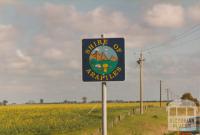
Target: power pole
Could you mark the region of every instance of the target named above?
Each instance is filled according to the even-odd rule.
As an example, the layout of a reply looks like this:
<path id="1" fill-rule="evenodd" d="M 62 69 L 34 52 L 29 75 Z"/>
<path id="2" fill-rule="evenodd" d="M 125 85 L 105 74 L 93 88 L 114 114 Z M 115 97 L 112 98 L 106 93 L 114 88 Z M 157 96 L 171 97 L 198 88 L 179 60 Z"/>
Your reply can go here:
<path id="1" fill-rule="evenodd" d="M 172 91 L 170 94 L 171 96 L 171 100 L 174 100 Z"/>
<path id="2" fill-rule="evenodd" d="M 160 79 L 160 107 L 162 107 L 162 81 Z"/>
<path id="3" fill-rule="evenodd" d="M 166 89 L 167 95 L 167 102 L 169 102 L 169 88 Z"/>
<path id="4" fill-rule="evenodd" d="M 143 64 L 144 60 L 142 51 L 141 51 L 139 60 L 137 62 L 140 66 L 140 114 L 143 114 Z"/>

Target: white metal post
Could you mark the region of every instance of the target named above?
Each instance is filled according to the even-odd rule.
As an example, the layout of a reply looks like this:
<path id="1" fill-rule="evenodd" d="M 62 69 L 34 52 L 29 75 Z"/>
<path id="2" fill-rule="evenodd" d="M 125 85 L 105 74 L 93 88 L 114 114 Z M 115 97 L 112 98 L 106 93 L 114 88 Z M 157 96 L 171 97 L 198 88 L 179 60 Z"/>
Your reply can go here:
<path id="1" fill-rule="evenodd" d="M 106 82 L 102 82 L 102 135 L 107 135 L 107 91 Z"/>
<path id="2" fill-rule="evenodd" d="M 102 82 L 102 135 L 107 135 L 107 91 L 106 82 Z M 103 34 L 102 33 L 101 38 L 104 38 Z"/>

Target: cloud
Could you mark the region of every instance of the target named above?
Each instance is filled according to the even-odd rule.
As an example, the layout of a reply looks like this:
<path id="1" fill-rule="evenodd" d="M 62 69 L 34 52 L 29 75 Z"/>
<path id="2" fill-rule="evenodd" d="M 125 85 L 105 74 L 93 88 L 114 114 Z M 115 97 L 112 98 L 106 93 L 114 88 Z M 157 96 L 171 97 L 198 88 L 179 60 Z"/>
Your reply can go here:
<path id="1" fill-rule="evenodd" d="M 35 45 L 32 51 L 34 50 L 34 54 L 41 58 L 40 60 L 43 65 L 39 64 L 37 68 L 44 66 L 44 68 L 38 70 L 46 75 L 53 77 L 62 77 L 64 70 L 73 70 L 77 73 L 81 73 L 81 38 L 94 38 L 99 37 L 103 33 L 105 37 L 125 37 L 125 42 L 126 48 L 140 48 L 144 46 L 153 42 L 160 42 L 164 37 L 164 35 L 157 33 L 152 29 L 148 27 L 145 27 L 138 23 L 133 21 L 125 16 L 123 12 L 107 9 L 103 7 L 97 7 L 93 9 L 86 12 L 82 12 L 73 6 L 57 4 L 47 3 L 40 7 L 37 11 L 38 18 L 43 25 L 43 26 L 39 34 L 35 36 L 34 41 Z M 55 67 L 49 64 L 49 60 L 55 62 L 57 66 Z M 67 73 L 71 76 L 73 76 L 73 72 Z"/>
<path id="2" fill-rule="evenodd" d="M 47 72 L 45 74 L 50 77 L 59 77 L 64 75 L 64 71 L 62 70 L 47 70 Z"/>
<path id="3" fill-rule="evenodd" d="M 151 25 L 157 27 L 175 28 L 178 28 L 183 26 L 185 22 L 184 17 L 184 11 L 183 7 L 182 7 L 178 5 L 164 4 L 155 4 L 152 9 L 148 11 L 147 10 L 146 17 L 145 17 L 147 22 Z"/>
<path id="4" fill-rule="evenodd" d="M 19 49 L 16 50 L 16 56 L 17 56 L 16 58 L 14 54 L 13 57 L 11 57 L 8 63 L 8 67 L 12 69 L 12 70 L 15 69 L 14 71 L 15 73 L 15 71 L 18 72 L 18 70 L 23 70 L 25 71 L 24 69 L 29 70 L 29 68 L 33 66 L 33 62 L 31 57 L 26 55 L 23 53 L 21 53 L 23 52 Z"/>
<path id="5" fill-rule="evenodd" d="M 13 71 L 11 72 L 18 72 L 18 70 L 24 69 L 31 66 L 32 64 L 32 58 L 24 54 L 17 46 L 17 42 L 20 38 L 19 30 L 15 27 L 14 26 L 9 24 L 5 25 L 6 24 L 0 24 L 0 55 L 1 63 L 2 65 L 1 70 L 8 69 Z"/>
<path id="6" fill-rule="evenodd" d="M 2 5 L 11 4 L 15 4 L 17 2 L 14 0 L 0 0 L 0 7 Z"/>
<path id="7" fill-rule="evenodd" d="M 54 101 L 57 93 L 58 98 L 62 95 L 68 96 L 64 98 L 70 98 L 83 95 L 84 92 L 89 93 L 89 97 L 94 98 L 95 93 L 90 94 L 97 85 L 87 86 L 81 82 L 81 38 L 94 38 L 99 37 L 102 33 L 106 37 L 125 37 L 126 57 L 126 64 L 128 68 L 126 68 L 127 79 L 125 82 L 117 84 L 116 88 L 111 88 L 111 96 L 115 97 L 116 91 L 120 95 L 120 88 L 128 90 L 129 93 L 133 88 L 137 87 L 138 71 L 136 65 L 139 56 L 132 55 L 134 51 L 140 48 L 161 43 L 167 39 L 168 33 L 161 28 L 179 28 L 185 24 L 184 16 L 185 12 L 181 6 L 168 4 L 160 4 L 154 5 L 152 9 L 148 10 L 144 16 L 129 13 L 125 14 L 125 10 L 118 8 L 107 8 L 102 5 L 84 10 L 79 10 L 79 8 L 72 5 L 49 3 L 42 2 L 38 5 L 21 2 L 15 10 L 21 19 L 16 19 L 9 24 L 0 24 L 0 64 L 1 82 L 0 87 L 9 89 L 8 97 L 14 95 L 9 93 L 17 92 L 15 93 L 24 98 L 24 93 L 19 93 L 21 87 L 16 88 L 22 84 L 30 87 L 30 89 L 22 87 L 22 89 L 30 91 L 29 97 L 32 99 L 34 94 L 41 96 L 41 92 L 44 91 L 44 96 L 51 96 Z M 187 54 L 192 48 L 198 52 L 198 56 L 190 55 L 188 60 L 176 53 L 180 51 L 180 47 L 178 50 L 173 49 L 172 53 L 167 56 L 161 51 L 157 50 L 155 54 L 160 51 L 160 54 L 153 58 L 155 63 L 151 62 L 151 57 L 144 53 L 145 61 L 145 65 L 144 69 L 145 73 L 146 87 L 156 93 L 157 81 L 154 85 L 150 84 L 156 80 L 165 79 L 167 80 L 174 79 L 170 82 L 175 84 L 172 88 L 176 89 L 188 84 L 183 83 L 176 84 L 179 78 L 185 81 L 189 78 L 195 80 L 200 80 L 197 72 L 200 67 L 199 62 L 199 49 L 191 47 L 187 50 Z M 6 84 L 11 80 L 17 80 L 16 85 Z M 8 13 L 3 14 L 8 20 L 13 20 Z M 190 14 L 198 14 L 193 11 L 191 6 Z M 128 95 L 125 93 L 124 96 L 127 100 Z M 147 92 L 146 95 L 155 96 Z M 27 26 L 31 29 L 26 30 Z M 77 94 L 80 89 L 81 93 Z M 145 7 L 150 5 L 148 3 Z M 134 11 L 137 9 L 130 9 Z M 22 21 L 24 20 L 31 20 L 29 21 Z M 68 85 L 65 84 L 67 80 Z M 131 96 L 128 97 L 133 100 Z M 199 18 L 197 16 L 193 18 Z"/>
<path id="8" fill-rule="evenodd" d="M 37 45 L 44 46 L 49 45 L 53 42 L 51 38 L 41 34 L 39 35 L 37 35 L 36 39 L 35 37 L 35 42 Z"/>
<path id="9" fill-rule="evenodd" d="M 2 66 L 4 67 L 11 61 L 15 58 L 13 55 L 14 53 L 15 55 L 16 47 L 16 43 L 18 35 L 18 30 L 12 25 L 8 25 L 0 24 L 0 57 Z"/>
<path id="10" fill-rule="evenodd" d="M 73 69 L 81 69 L 81 63 L 79 61 L 75 60 L 70 60 L 68 64 L 67 63 L 68 67 L 69 67 Z"/>
<path id="11" fill-rule="evenodd" d="M 21 52 L 22 51 L 18 49 L 16 52 L 18 57 L 22 60 L 28 63 L 31 63 L 32 61 L 31 57 L 25 55 Z"/>
<path id="12" fill-rule="evenodd" d="M 15 61 L 9 64 L 9 68 L 19 70 L 26 68 L 28 66 L 26 62 L 20 61 Z"/>
<path id="13" fill-rule="evenodd" d="M 112 32 L 122 30 L 126 27 L 129 26 L 127 18 L 120 12 L 116 11 L 108 11 L 108 10 L 101 7 L 98 7 L 93 10 L 84 13 L 78 12 L 74 6 L 55 5 L 57 4 L 46 3 L 42 9 L 40 10 L 40 14 L 43 15 L 47 27 L 50 27 L 55 26 L 53 29 L 60 32 L 64 29 L 59 29 L 59 28 L 67 26 L 67 25 L 70 26 L 68 30 L 81 31 L 85 33 L 85 32 L 92 33 Z"/>
<path id="14" fill-rule="evenodd" d="M 77 10 L 74 6 L 54 4 L 50 3 L 47 3 L 41 7 L 37 12 L 41 19 L 44 24 L 44 32 L 42 36 L 40 35 L 37 39 L 37 43 L 45 45 L 49 44 L 56 44 L 61 46 L 67 41 L 71 41 L 71 45 L 68 46 L 72 50 L 76 49 L 77 42 L 75 40 L 84 38 L 93 37 L 100 37 L 100 34 L 104 34 L 105 37 L 125 37 L 127 47 L 133 48 L 136 47 L 142 47 L 149 43 L 162 40 L 164 35 L 157 33 L 153 30 L 147 27 L 145 27 L 138 23 L 134 22 L 125 16 L 122 12 L 109 9 L 102 7 L 97 7 L 89 11 L 85 12 L 81 12 Z"/>
<path id="15" fill-rule="evenodd" d="M 24 85 L 20 84 L 22 85 L 16 84 L 7 84 L 5 85 L 0 85 L 0 89 L 2 89 L 6 91 L 13 92 L 14 89 L 18 91 L 19 93 L 19 91 L 22 92 L 26 92 L 32 90 L 33 90 L 32 87 L 33 86 L 22 84 Z"/>
<path id="16" fill-rule="evenodd" d="M 0 24 L 0 41 L 8 40 L 8 38 L 12 38 L 13 37 L 16 30 L 12 25 L 6 25 Z"/>
<path id="17" fill-rule="evenodd" d="M 46 49 L 48 50 L 44 51 L 44 57 L 48 59 L 56 60 L 60 60 L 63 59 L 64 55 L 62 51 L 58 49 L 54 48 L 49 48 L 51 49 Z"/>
<path id="18" fill-rule="evenodd" d="M 120 12 L 116 11 L 112 11 L 110 12 L 107 10 L 101 7 L 99 7 L 85 14 L 85 16 L 83 16 L 81 20 L 85 22 L 81 25 L 76 25 L 77 28 L 84 31 L 88 30 L 88 29 L 93 31 L 94 32 L 100 32 L 98 31 L 107 32 L 112 32 L 123 31 L 130 26 L 130 23 L 128 19 Z M 88 20 L 90 20 L 89 22 L 88 24 Z M 109 12 L 109 15 L 108 13 Z M 85 26 L 87 27 L 84 27 Z"/>
<path id="19" fill-rule="evenodd" d="M 128 30 L 127 29 L 126 38 L 126 46 L 129 48 L 142 48 L 147 46 L 148 45 L 162 42 L 166 40 L 166 35 L 162 33 L 158 33 L 151 28 L 139 25 L 140 24 L 132 24 Z"/>
<path id="20" fill-rule="evenodd" d="M 200 22 L 200 3 L 199 5 L 195 5 L 189 8 L 188 10 L 188 14 L 189 18 L 190 18 L 195 21 Z"/>
<path id="21" fill-rule="evenodd" d="M 13 46 L 15 39 L 16 41 L 17 35 L 18 33 L 16 28 L 14 26 L 10 25 L 8 25 L 0 24 L 0 49 L 6 51 L 3 49 L 9 49 Z"/>

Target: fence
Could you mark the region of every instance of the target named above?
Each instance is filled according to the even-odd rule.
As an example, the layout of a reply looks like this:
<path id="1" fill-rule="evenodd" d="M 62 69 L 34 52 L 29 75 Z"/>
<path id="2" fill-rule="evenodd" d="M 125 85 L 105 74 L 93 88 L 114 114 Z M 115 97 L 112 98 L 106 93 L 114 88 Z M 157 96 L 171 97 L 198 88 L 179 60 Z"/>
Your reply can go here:
<path id="1" fill-rule="evenodd" d="M 133 117 L 135 115 L 140 113 L 140 108 L 138 107 L 136 107 L 132 109 L 126 113 L 122 114 L 121 114 L 116 117 L 110 122 L 108 124 L 108 128 L 114 128 L 116 126 L 122 121 L 126 118 L 129 117 Z M 95 130 L 94 133 L 90 134 L 83 134 L 86 135 L 101 135 L 101 128 L 99 128 Z M 144 106 L 144 111 L 145 111 L 149 110 L 147 109 L 154 106 Z"/>

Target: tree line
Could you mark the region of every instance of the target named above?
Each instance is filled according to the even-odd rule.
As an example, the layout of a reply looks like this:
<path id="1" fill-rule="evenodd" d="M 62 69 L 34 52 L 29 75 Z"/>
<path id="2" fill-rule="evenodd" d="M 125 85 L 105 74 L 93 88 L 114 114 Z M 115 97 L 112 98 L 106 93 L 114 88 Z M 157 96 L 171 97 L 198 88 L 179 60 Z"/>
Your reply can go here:
<path id="1" fill-rule="evenodd" d="M 44 99 L 40 99 L 39 102 L 35 102 L 34 100 L 30 100 L 24 104 L 74 104 L 89 103 L 100 103 L 102 102 L 97 100 L 89 101 L 88 102 L 88 98 L 84 96 L 83 98 L 82 96 L 82 101 L 75 101 L 67 100 L 65 99 L 64 101 L 60 102 L 45 102 Z M 197 98 L 193 97 L 191 93 L 187 92 L 188 93 L 184 93 L 181 97 L 182 100 L 189 100 L 193 102 L 198 106 L 200 106 L 200 103 Z M 106 102 L 111 103 L 129 103 L 140 102 L 138 101 L 132 101 L 116 100 L 109 100 Z M 0 102 L 0 105 L 4 106 L 8 104 L 8 101 L 6 100 L 2 100 L 4 101 Z M 150 100 L 152 101 L 144 101 L 147 102 L 159 102 L 155 100 Z M 168 101 L 164 101 L 162 102 L 166 102 Z M 14 102 L 13 104 L 15 104 Z"/>

